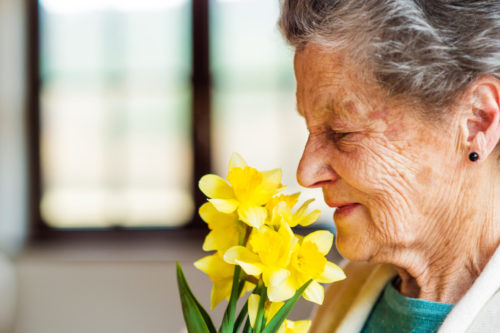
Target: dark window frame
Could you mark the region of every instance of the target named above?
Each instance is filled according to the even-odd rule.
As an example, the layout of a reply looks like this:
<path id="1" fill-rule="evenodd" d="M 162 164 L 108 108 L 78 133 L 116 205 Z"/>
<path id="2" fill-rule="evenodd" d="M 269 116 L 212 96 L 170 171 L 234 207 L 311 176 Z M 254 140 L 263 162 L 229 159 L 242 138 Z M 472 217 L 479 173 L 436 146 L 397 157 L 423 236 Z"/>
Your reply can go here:
<path id="1" fill-rule="evenodd" d="M 40 160 L 40 89 L 41 85 L 40 70 L 40 12 L 38 0 L 26 0 L 27 35 L 26 56 L 27 71 L 26 102 L 26 124 L 28 147 L 28 179 L 29 189 L 28 202 L 29 214 L 28 239 L 29 243 L 52 241 L 97 240 L 108 241 L 138 239 L 166 239 L 174 237 L 193 238 L 197 240 L 206 233 L 207 227 L 195 212 L 192 220 L 182 227 L 176 228 L 129 228 L 117 227 L 106 229 L 59 229 L 53 228 L 43 221 L 40 210 L 40 204 L 42 192 L 42 180 Z M 191 44 L 192 63 L 191 86 L 191 137 L 193 157 L 193 180 L 199 179 L 205 174 L 211 172 L 211 149 L 210 138 L 211 95 L 212 83 L 210 71 L 209 32 L 209 0 L 191 0 Z M 193 181 L 192 194 L 195 207 L 198 207 L 206 201 L 204 195 L 197 189 L 197 181 Z"/>

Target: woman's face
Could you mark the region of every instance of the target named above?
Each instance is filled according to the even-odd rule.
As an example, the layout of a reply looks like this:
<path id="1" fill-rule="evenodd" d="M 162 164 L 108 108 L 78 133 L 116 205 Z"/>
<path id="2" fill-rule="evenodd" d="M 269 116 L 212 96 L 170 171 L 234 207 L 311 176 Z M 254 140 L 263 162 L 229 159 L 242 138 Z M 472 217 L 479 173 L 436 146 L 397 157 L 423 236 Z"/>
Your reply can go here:
<path id="1" fill-rule="evenodd" d="M 449 221 L 454 211 L 453 207 L 460 194 L 457 190 L 460 186 L 456 181 L 462 161 L 457 152 L 458 137 L 454 120 L 440 124 L 422 120 L 415 109 L 384 98 L 382 92 L 347 59 L 335 54 L 325 52 L 316 45 L 308 45 L 304 50 L 297 52 L 295 59 L 295 71 L 297 83 L 297 104 L 299 112 L 305 119 L 310 134 L 297 172 L 299 182 L 306 187 L 322 187 L 325 201 L 329 206 L 337 207 L 334 218 L 337 229 L 337 247 L 344 256 L 353 260 L 363 260 L 382 261 L 400 251 L 418 247 L 430 247 L 446 238 L 444 234 L 451 231 L 444 221 Z"/>

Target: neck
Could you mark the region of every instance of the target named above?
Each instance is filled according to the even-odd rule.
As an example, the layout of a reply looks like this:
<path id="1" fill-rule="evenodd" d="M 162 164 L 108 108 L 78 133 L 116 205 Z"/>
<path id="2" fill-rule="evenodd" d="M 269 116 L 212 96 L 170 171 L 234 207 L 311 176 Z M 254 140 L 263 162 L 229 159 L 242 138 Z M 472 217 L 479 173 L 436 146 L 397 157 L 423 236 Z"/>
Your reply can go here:
<path id="1" fill-rule="evenodd" d="M 457 303 L 472 285 L 500 244 L 500 211 L 495 207 L 500 207 L 500 181 L 490 181 L 497 178 L 494 173 L 489 173 L 488 177 L 481 177 L 484 181 L 464 191 L 468 195 L 462 195 L 464 200 L 460 200 L 461 204 L 453 206 L 455 211 L 446 217 L 440 216 L 441 222 L 446 219 L 446 223 L 432 224 L 442 226 L 440 229 L 431 231 L 427 240 L 409 248 L 393 250 L 390 260 L 384 261 L 394 263 L 401 279 L 400 291 L 404 296 L 451 304 Z M 496 167 L 491 169 L 497 173 Z M 428 222 L 437 223 L 432 220 Z"/>

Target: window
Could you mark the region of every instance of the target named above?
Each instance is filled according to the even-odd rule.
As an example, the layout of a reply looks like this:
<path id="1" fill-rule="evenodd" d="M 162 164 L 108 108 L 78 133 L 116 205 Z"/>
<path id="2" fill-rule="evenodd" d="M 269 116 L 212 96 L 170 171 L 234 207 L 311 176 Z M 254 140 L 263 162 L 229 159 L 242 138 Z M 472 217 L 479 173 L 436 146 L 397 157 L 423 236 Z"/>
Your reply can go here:
<path id="1" fill-rule="evenodd" d="M 191 219 L 193 204 L 191 197 L 190 88 L 190 5 L 188 1 L 87 1 L 41 0 L 40 5 L 41 78 L 40 137 L 42 184 L 41 213 L 44 220 L 53 227 L 88 227 L 161 225 L 174 226 L 182 225 Z"/>
<path id="2" fill-rule="evenodd" d="M 40 78 L 40 86 L 35 89 L 39 102 L 37 112 L 39 134 L 35 140 L 39 155 L 40 192 L 34 203 L 40 213 L 40 223 L 51 229 L 129 227 L 179 227 L 191 222 L 201 197 L 195 190 L 197 177 L 211 170 L 220 174 L 226 174 L 229 155 L 237 150 L 252 164 L 262 169 L 282 167 L 284 171 L 284 183 L 290 185 L 289 193 L 300 190 L 295 180 L 295 170 L 306 139 L 306 131 L 303 121 L 295 112 L 295 87 L 292 64 L 293 52 L 280 37 L 276 24 L 279 12 L 278 1 L 260 0 L 167 0 L 38 0 L 38 38 L 35 44 L 39 59 L 36 70 Z M 316 191 L 303 196 L 321 198 L 321 193 Z"/>

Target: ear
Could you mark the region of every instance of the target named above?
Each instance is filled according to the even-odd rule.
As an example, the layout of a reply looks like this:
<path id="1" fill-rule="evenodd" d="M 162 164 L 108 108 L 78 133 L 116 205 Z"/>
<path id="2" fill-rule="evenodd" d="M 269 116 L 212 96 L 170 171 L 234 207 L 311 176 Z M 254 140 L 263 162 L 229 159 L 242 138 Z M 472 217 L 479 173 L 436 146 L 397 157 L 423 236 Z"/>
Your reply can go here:
<path id="1" fill-rule="evenodd" d="M 475 81 L 468 90 L 469 99 L 470 103 L 466 111 L 467 123 L 467 139 L 469 146 L 471 152 L 479 153 L 480 161 L 484 161 L 492 153 L 500 139 L 500 81 L 494 77 L 490 76 L 485 76 Z"/>

